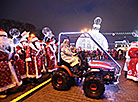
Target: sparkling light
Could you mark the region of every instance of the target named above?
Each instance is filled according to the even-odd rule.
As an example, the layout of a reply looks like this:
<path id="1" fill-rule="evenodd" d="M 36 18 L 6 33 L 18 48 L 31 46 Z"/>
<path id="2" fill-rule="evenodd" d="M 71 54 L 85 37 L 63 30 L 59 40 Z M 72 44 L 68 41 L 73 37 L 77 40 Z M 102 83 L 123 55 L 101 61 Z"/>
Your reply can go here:
<path id="1" fill-rule="evenodd" d="M 81 30 L 81 32 L 87 32 L 100 44 L 98 45 L 102 45 L 100 46 L 105 50 L 109 49 L 108 48 L 108 43 L 106 39 L 103 35 L 103 34 L 99 32 L 101 25 L 100 25 L 102 21 L 103 20 L 99 17 L 96 17 L 94 20 L 93 29 L 92 30 L 90 29 L 84 28 L 86 29 Z M 95 49 L 99 48 L 91 39 L 87 34 L 82 34 L 78 39 L 76 43 L 76 48 L 77 48 L 81 47 L 82 49 L 89 50 L 97 50 Z"/>

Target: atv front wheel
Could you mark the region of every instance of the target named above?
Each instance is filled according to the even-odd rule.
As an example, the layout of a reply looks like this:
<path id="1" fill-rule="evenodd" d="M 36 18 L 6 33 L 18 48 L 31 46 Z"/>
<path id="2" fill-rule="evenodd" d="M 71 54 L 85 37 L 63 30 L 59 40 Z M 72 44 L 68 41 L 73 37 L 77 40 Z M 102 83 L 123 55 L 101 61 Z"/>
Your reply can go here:
<path id="1" fill-rule="evenodd" d="M 53 76 L 52 77 L 52 84 L 54 88 L 54 89 L 59 90 L 69 90 L 71 86 L 70 79 L 70 75 L 69 77 L 68 73 L 64 72 L 66 71 L 60 70 L 56 72 L 55 72 Z"/>
<path id="2" fill-rule="evenodd" d="M 99 77 L 95 75 L 90 75 L 92 76 L 89 76 L 84 80 L 83 89 L 86 96 L 92 98 L 100 98 L 103 94 L 105 90 L 104 84 L 102 82 Z"/>

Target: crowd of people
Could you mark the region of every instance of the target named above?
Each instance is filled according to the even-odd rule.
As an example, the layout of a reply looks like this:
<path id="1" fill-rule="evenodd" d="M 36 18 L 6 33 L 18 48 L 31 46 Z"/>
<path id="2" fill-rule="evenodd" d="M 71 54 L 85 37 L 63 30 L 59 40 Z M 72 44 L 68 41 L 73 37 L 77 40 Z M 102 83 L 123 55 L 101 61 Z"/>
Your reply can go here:
<path id="1" fill-rule="evenodd" d="M 87 51 L 83 50 L 84 52 L 86 53 L 88 60 L 98 59 L 99 60 L 105 59 L 109 59 L 107 55 L 101 50 L 97 48 L 96 50 Z M 115 48 L 113 49 L 108 49 L 107 52 L 116 60 L 120 60 L 125 59 L 126 51 L 127 50 L 120 50 L 122 49 L 116 50 Z M 77 49 L 73 46 L 70 46 L 70 47 L 73 52 L 77 52 L 82 51 L 82 50 L 81 48 Z"/>
<path id="2" fill-rule="evenodd" d="M 40 78 L 47 72 L 49 72 L 53 71 L 54 67 L 54 66 L 56 63 L 56 57 L 55 55 L 57 47 L 56 40 L 53 35 L 51 30 L 48 28 L 46 28 L 44 32 L 45 33 L 45 37 L 43 40 L 39 40 L 35 35 L 25 31 L 21 34 L 21 38 L 18 40 L 19 39 L 15 37 L 14 38 L 15 34 L 13 34 L 13 38 L 8 38 L 8 34 L 3 30 L 0 30 L 0 65 L 1 63 L 0 70 L 0 98 L 5 98 L 7 95 L 7 90 L 17 86 L 19 87 L 23 84 L 23 80 L 26 79 L 31 81 L 29 82 L 35 81 Z M 17 33 L 17 31 L 13 31 L 13 33 Z"/>
<path id="3" fill-rule="evenodd" d="M 13 37 L 12 39 L 8 38 L 8 34 L 4 31 L 0 29 L 0 65 L 1 63 L 0 70 L 0 98 L 4 98 L 8 95 L 6 93 L 8 89 L 18 86 L 22 85 L 24 81 L 22 80 L 26 79 L 31 81 L 29 82 L 35 81 L 40 78 L 42 77 L 42 75 L 48 72 L 52 72 L 57 61 L 57 50 L 58 44 L 51 30 L 47 27 L 42 31 L 44 35 L 45 36 L 43 40 L 39 40 L 35 35 L 25 31 L 21 34 L 21 38 L 17 40 L 13 33 Z M 61 58 L 68 63 L 70 63 L 70 67 L 71 66 L 75 68 L 75 66 L 79 65 L 79 58 L 75 56 L 77 52 L 78 53 L 82 51 L 81 47 L 77 49 L 75 47 L 71 46 L 69 46 L 69 42 L 66 38 L 61 45 Z M 104 52 L 97 48 L 97 50 L 89 51 L 83 51 L 87 57 L 87 60 L 100 59 L 98 60 L 104 59 L 108 59 L 108 57 Z M 108 53 L 116 60 L 125 59 L 126 51 L 113 49 L 108 49 Z"/>

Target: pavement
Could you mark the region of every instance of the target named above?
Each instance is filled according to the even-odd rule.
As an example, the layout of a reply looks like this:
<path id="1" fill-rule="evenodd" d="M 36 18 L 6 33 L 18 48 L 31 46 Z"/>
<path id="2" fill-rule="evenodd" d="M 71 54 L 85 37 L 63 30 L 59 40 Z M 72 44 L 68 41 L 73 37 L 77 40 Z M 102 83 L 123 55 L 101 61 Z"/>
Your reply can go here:
<path id="1" fill-rule="evenodd" d="M 123 70 L 122 71 L 122 73 L 119 79 L 119 84 L 115 85 L 105 85 L 105 91 L 103 96 L 99 99 L 95 99 L 89 98 L 85 96 L 83 91 L 82 86 L 83 83 L 79 83 L 78 85 L 72 86 L 70 90 L 66 91 L 58 91 L 53 88 L 51 83 L 48 84 L 36 91 L 27 97 L 19 101 L 20 102 L 53 102 L 120 102 L 138 102 L 138 83 L 131 80 L 127 80 L 124 75 L 125 74 Z M 118 62 L 121 66 L 123 69 L 124 63 L 124 61 L 122 60 L 118 60 Z M 0 102 L 10 102 L 8 101 L 14 98 L 12 97 L 11 99 L 7 100 L 6 99 L 1 101 L 0 99 Z M 12 95 L 8 96 L 11 97 L 11 96 Z M 16 92 L 15 94 L 17 94 Z M 17 95 L 16 96 L 17 98 Z"/>
<path id="2" fill-rule="evenodd" d="M 26 96 L 23 94 L 25 94 L 29 91 L 36 87 L 45 81 L 49 79 L 51 75 L 48 73 L 44 74 L 40 79 L 36 80 L 27 80 L 29 79 L 23 80 L 23 85 L 19 86 L 21 87 L 16 87 L 9 89 L 7 93 L 8 93 L 8 96 L 4 99 L 0 99 L 0 102 L 9 102 L 15 99 L 16 98 L 17 98 L 22 95 Z M 26 95 L 27 96 L 22 98 L 25 99 L 34 93 L 38 91 L 39 90 L 35 90 L 30 94 Z M 48 84 L 48 83 L 44 85 L 41 87 L 36 89 L 41 89 L 42 88 L 46 85 Z M 18 101 L 21 102 L 22 102 L 22 100 Z"/>

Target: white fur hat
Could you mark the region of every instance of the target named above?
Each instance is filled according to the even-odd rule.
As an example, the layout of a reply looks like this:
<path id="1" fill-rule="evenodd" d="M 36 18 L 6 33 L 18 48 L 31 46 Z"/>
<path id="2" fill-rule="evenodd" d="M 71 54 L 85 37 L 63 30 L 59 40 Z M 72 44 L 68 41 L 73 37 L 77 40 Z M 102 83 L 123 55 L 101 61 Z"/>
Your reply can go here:
<path id="1" fill-rule="evenodd" d="M 20 35 L 23 37 L 29 37 L 29 33 L 31 32 L 27 32 L 25 31 Z"/>
<path id="2" fill-rule="evenodd" d="M 4 30 L 0 30 L 0 36 L 6 36 L 7 38 L 7 34 Z"/>
<path id="3" fill-rule="evenodd" d="M 135 40 L 134 42 L 131 42 L 131 47 L 136 47 L 138 44 Z"/>

